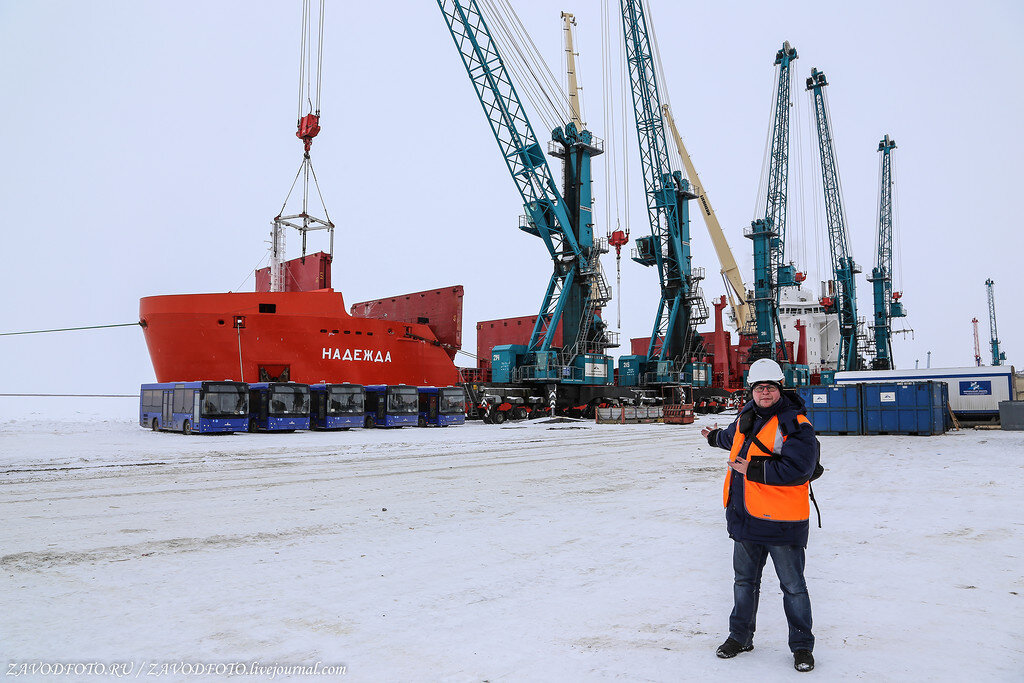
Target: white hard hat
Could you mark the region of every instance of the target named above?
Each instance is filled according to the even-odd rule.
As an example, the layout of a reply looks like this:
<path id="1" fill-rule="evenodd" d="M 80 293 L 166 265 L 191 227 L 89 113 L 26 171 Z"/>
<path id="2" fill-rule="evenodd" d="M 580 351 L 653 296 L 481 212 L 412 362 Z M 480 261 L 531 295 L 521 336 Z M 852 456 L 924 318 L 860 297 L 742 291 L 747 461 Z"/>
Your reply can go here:
<path id="1" fill-rule="evenodd" d="M 765 358 L 755 361 L 750 367 L 747 376 L 747 384 L 751 387 L 758 383 L 766 382 L 770 382 L 781 386 L 784 382 L 785 377 L 782 369 L 778 363 L 770 359 Z"/>

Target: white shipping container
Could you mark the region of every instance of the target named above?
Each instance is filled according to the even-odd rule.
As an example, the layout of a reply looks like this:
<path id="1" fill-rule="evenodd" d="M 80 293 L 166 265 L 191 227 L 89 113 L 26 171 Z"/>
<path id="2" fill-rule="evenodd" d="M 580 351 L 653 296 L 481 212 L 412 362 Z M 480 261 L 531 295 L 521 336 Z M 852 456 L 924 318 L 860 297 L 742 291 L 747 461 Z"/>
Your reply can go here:
<path id="1" fill-rule="evenodd" d="M 950 407 L 955 414 L 969 415 L 999 414 L 999 401 L 1011 400 L 1014 393 L 1014 368 L 1010 366 L 984 366 L 980 367 L 846 371 L 835 373 L 836 384 L 862 383 L 876 383 L 932 380 L 945 382 L 948 386 Z"/>

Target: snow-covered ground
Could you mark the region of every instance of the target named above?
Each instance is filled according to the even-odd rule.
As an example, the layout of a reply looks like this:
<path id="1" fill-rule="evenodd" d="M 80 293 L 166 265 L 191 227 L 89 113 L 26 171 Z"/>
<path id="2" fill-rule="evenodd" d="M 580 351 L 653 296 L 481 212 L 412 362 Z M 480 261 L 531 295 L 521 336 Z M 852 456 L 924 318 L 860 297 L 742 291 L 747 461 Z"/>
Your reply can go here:
<path id="1" fill-rule="evenodd" d="M 499 427 L 471 423 L 457 428 L 192 437 L 146 431 L 134 424 L 132 399 L 100 399 L 55 423 L 17 399 L 4 399 L 0 430 L 0 665 L 40 662 L 127 662 L 157 673 L 176 663 L 345 665 L 347 679 L 362 681 L 786 680 L 804 675 L 792 670 L 779 588 L 768 563 L 754 651 L 729 661 L 715 658 L 731 608 L 731 544 L 726 534 L 720 496 L 726 452 L 709 448 L 699 434 L 700 425 L 729 418 L 702 417 L 695 426 L 530 423 Z M 815 616 L 817 676 L 826 680 L 1024 680 L 1024 433 L 968 430 L 937 437 L 821 437 L 826 474 L 815 486 L 824 528 L 812 528 L 806 573 Z"/>

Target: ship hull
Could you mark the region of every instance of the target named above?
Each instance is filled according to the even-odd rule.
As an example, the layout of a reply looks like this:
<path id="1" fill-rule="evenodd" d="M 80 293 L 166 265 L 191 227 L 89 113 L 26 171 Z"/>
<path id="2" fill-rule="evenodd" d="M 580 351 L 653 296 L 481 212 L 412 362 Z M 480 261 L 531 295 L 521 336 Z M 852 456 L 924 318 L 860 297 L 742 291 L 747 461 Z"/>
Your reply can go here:
<path id="1" fill-rule="evenodd" d="M 158 382 L 231 379 L 246 382 L 269 381 L 291 381 L 311 383 L 401 384 L 427 386 L 446 386 L 458 383 L 458 370 L 428 325 L 356 317 L 347 313 L 342 293 L 326 289 L 301 292 L 268 292 L 171 295 L 144 297 L 140 301 L 140 321 Z"/>

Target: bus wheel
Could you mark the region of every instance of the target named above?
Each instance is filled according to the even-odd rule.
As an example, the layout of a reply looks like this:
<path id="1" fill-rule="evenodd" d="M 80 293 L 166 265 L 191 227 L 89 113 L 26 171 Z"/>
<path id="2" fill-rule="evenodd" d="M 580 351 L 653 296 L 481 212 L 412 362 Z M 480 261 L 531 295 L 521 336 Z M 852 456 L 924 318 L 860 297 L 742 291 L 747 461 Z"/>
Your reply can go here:
<path id="1" fill-rule="evenodd" d="M 418 426 L 421 427 L 426 427 L 427 425 L 426 419 L 423 417 L 421 415 L 418 419 Z"/>
<path id="2" fill-rule="evenodd" d="M 158 431 L 159 429 L 158 420 L 154 418 L 152 421 L 151 427 L 152 431 Z"/>
<path id="3" fill-rule="evenodd" d="M 186 419 L 183 423 L 182 429 L 182 433 L 186 435 L 192 434 L 192 427 L 190 421 Z"/>
<path id="4" fill-rule="evenodd" d="M 371 416 L 366 416 L 364 420 L 364 428 L 365 428 L 369 429 L 374 427 L 374 420 Z"/>
<path id="5" fill-rule="evenodd" d="M 255 418 L 249 420 L 248 427 L 248 433 L 256 433 L 258 429 L 257 422 Z"/>

